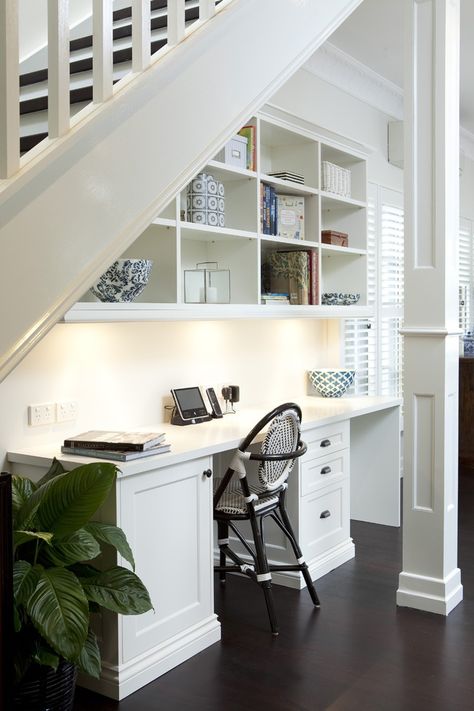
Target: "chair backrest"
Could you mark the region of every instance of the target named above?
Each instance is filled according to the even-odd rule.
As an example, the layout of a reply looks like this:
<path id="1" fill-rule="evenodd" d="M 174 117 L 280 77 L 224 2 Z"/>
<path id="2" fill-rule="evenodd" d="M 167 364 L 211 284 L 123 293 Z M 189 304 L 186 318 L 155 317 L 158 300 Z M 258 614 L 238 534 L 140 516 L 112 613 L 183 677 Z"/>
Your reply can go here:
<path id="1" fill-rule="evenodd" d="M 297 454 L 300 440 L 300 420 L 301 416 L 296 409 L 288 407 L 273 418 L 260 448 L 263 455 Z M 258 471 L 259 482 L 265 489 L 270 490 L 277 488 L 286 481 L 295 463 L 295 458 L 290 457 L 280 460 L 261 461 Z"/>

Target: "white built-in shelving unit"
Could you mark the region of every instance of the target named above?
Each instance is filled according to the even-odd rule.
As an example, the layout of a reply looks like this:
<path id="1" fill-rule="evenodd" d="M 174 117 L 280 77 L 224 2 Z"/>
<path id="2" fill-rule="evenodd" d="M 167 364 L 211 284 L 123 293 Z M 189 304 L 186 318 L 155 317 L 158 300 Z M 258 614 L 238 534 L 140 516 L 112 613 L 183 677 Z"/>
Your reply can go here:
<path id="1" fill-rule="evenodd" d="M 269 113 L 260 114 L 250 120 L 256 129 L 256 172 L 212 160 L 203 169 L 225 185 L 225 228 L 195 224 L 182 219 L 186 214 L 186 188 L 173 200 L 122 256 L 153 259 L 154 264 L 147 287 L 133 303 L 99 303 L 89 291 L 65 316 L 65 321 L 133 321 L 267 317 L 271 318 L 304 317 L 338 318 L 368 317 L 372 310 L 367 305 L 367 183 L 366 154 L 319 134 L 315 130 L 283 120 Z M 319 252 L 318 305 L 283 305 L 261 304 L 262 279 L 261 266 L 270 251 L 312 249 Z M 260 203 L 261 183 L 271 184 L 278 194 L 302 196 L 305 200 L 305 240 L 296 240 L 263 234 L 261 227 Z M 231 304 L 186 304 L 184 297 L 184 270 L 195 269 L 197 262 L 218 262 L 219 267 L 230 270 Z M 321 190 L 321 163 L 329 161 L 351 170 L 352 191 L 350 199 Z M 322 292 L 361 293 L 359 304 L 352 306 L 320 306 Z M 341 247 L 321 243 L 321 230 L 330 229 L 349 233 L 349 247 Z M 304 185 L 271 177 L 269 173 L 284 170 L 304 175 Z"/>

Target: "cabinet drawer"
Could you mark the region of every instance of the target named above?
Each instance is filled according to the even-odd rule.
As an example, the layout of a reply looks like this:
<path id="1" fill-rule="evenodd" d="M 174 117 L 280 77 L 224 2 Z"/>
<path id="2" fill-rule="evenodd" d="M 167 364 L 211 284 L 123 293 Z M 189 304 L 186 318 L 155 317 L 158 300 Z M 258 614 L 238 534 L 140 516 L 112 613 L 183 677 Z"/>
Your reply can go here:
<path id="1" fill-rule="evenodd" d="M 349 537 L 349 480 L 347 479 L 330 489 L 321 489 L 315 494 L 300 499 L 301 512 L 300 521 L 300 543 L 308 563 L 329 549 L 341 543 Z"/>
<path id="2" fill-rule="evenodd" d="M 303 460 L 313 459 L 314 457 L 327 455 L 335 451 L 348 447 L 350 443 L 350 434 L 349 423 L 348 420 L 316 428 L 303 432 L 302 437 L 308 446 L 308 451 Z"/>
<path id="3" fill-rule="evenodd" d="M 344 449 L 323 457 L 319 457 L 309 460 L 304 460 L 301 465 L 301 496 L 305 496 L 327 484 L 332 483 L 334 479 L 339 479 L 343 476 L 349 476 L 349 449 Z"/>

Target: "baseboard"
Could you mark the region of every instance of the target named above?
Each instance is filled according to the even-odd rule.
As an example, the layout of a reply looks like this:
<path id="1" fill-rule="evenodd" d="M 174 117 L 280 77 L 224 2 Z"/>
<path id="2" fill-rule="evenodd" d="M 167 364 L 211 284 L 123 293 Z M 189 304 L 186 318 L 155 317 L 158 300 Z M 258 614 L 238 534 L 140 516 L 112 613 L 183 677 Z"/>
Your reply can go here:
<path id="1" fill-rule="evenodd" d="M 221 629 L 216 615 L 212 614 L 209 618 L 188 629 L 184 633 L 175 636 L 146 653 L 128 662 L 117 667 L 104 663 L 100 679 L 97 680 L 80 674 L 78 681 L 79 685 L 108 697 L 119 701 L 126 697 L 221 639 Z"/>
<path id="2" fill-rule="evenodd" d="M 397 591 L 397 605 L 403 607 L 409 607 L 446 616 L 463 600 L 463 587 L 461 583 L 460 569 L 456 568 L 446 579 L 439 579 L 402 572 L 399 577 L 399 587 Z"/>

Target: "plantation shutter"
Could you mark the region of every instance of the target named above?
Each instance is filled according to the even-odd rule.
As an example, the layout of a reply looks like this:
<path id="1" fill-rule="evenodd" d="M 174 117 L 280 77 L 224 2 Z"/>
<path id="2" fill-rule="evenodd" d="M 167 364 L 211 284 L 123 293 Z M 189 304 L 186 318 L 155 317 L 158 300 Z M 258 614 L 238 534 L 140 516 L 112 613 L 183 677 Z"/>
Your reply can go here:
<path id="1" fill-rule="evenodd" d="M 402 325 L 404 294 L 404 212 L 401 194 L 395 191 L 382 188 L 380 192 L 380 218 L 381 228 L 380 251 L 379 320 L 379 394 L 402 397 L 403 392 L 403 338 L 399 332 Z"/>
<path id="2" fill-rule="evenodd" d="M 471 329 L 471 303 L 472 295 L 473 269 L 473 231 L 472 221 L 465 219 L 461 219 L 459 233 L 459 328 L 465 333 Z"/>

